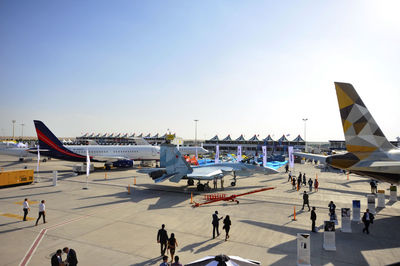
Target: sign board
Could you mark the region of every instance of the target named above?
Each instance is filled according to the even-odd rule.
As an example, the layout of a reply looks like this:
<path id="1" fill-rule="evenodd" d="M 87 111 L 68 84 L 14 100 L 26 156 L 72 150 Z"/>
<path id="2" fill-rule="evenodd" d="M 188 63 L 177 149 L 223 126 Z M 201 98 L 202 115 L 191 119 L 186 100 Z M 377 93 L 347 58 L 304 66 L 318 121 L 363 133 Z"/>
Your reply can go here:
<path id="1" fill-rule="evenodd" d="M 351 213 L 350 208 L 342 208 L 341 211 L 341 219 L 342 225 L 341 230 L 342 232 L 351 233 L 352 231 L 351 226 L 351 222 L 350 217 Z"/>
<path id="2" fill-rule="evenodd" d="M 397 186 L 390 186 L 390 201 L 395 202 L 397 201 Z"/>
<path id="3" fill-rule="evenodd" d="M 172 134 L 167 134 L 166 136 L 166 140 L 170 140 L 170 141 L 174 140 L 175 136 Z"/>
<path id="4" fill-rule="evenodd" d="M 370 213 L 375 214 L 376 214 L 375 204 L 375 200 L 376 198 L 374 194 L 368 194 L 367 197 L 367 208 L 368 208 Z"/>
<path id="5" fill-rule="evenodd" d="M 237 149 L 237 160 L 239 163 L 242 159 L 242 147 L 240 144 Z"/>
<path id="6" fill-rule="evenodd" d="M 218 164 L 219 162 L 219 145 L 216 145 L 215 161 L 215 164 Z"/>
<path id="7" fill-rule="evenodd" d="M 324 237 L 323 248 L 328 251 L 336 251 L 335 238 L 335 223 L 332 221 L 324 221 Z"/>
<path id="8" fill-rule="evenodd" d="M 378 208 L 385 208 L 385 191 L 383 190 L 378 190 L 377 196 L 378 200 L 377 205 Z"/>
<path id="9" fill-rule="evenodd" d="M 360 220 L 360 201 L 358 200 L 353 200 L 353 212 L 352 221 L 354 221 L 359 222 Z"/>
<path id="10" fill-rule="evenodd" d="M 262 146 L 263 156 L 263 167 L 266 167 L 267 165 L 267 148 L 266 146 Z"/>
<path id="11" fill-rule="evenodd" d="M 55 171 L 53 171 L 53 186 L 57 186 L 57 183 L 58 173 L 55 169 Z"/>
<path id="12" fill-rule="evenodd" d="M 294 168 L 294 159 L 293 150 L 293 146 L 289 146 L 288 149 L 289 160 L 289 164 L 290 168 Z"/>
<path id="13" fill-rule="evenodd" d="M 297 233 L 297 265 L 311 265 L 310 262 L 310 234 L 306 233 Z"/>

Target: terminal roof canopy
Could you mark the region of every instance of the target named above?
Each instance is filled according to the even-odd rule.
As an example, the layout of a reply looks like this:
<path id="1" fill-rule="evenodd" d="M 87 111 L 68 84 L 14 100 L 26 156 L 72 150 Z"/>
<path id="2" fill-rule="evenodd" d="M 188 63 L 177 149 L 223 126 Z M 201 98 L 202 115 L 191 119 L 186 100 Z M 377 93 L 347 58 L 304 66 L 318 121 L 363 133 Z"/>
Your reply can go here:
<path id="1" fill-rule="evenodd" d="M 245 137 L 244 139 L 243 135 L 239 135 L 241 136 L 235 140 L 238 141 L 245 141 Z"/>
<path id="2" fill-rule="evenodd" d="M 159 134 L 158 133 L 151 138 L 159 138 Z"/>
<path id="3" fill-rule="evenodd" d="M 211 141 L 219 141 L 218 135 L 215 135 L 214 137 L 209 140 Z"/>
<path id="4" fill-rule="evenodd" d="M 143 138 L 150 138 L 151 134 L 150 136 L 150 133 Z"/>
<path id="5" fill-rule="evenodd" d="M 223 139 L 223 141 L 232 141 L 231 137 L 230 136 L 229 134 L 228 136 Z"/>
<path id="6" fill-rule="evenodd" d="M 291 142 L 306 142 L 301 138 L 300 134 Z"/>
<path id="7" fill-rule="evenodd" d="M 133 138 L 135 135 L 135 133 L 133 133 L 128 137 Z"/>
<path id="8" fill-rule="evenodd" d="M 279 142 L 288 142 L 288 140 L 284 134 L 278 141 Z"/>
<path id="9" fill-rule="evenodd" d="M 273 141 L 272 137 L 269 135 L 263 140 L 265 142 L 269 141 Z"/>
<path id="10" fill-rule="evenodd" d="M 141 138 L 143 137 L 143 133 L 142 133 L 136 137 Z"/>
<path id="11" fill-rule="evenodd" d="M 251 138 L 250 137 L 249 141 L 259 141 L 259 139 L 258 139 L 256 134 Z"/>

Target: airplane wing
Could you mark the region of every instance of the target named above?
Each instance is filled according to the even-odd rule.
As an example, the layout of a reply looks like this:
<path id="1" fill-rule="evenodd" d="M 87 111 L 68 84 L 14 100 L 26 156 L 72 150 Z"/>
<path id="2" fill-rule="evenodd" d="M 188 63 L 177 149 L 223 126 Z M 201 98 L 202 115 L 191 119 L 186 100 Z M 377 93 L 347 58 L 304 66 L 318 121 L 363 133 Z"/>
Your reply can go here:
<path id="1" fill-rule="evenodd" d="M 306 153 L 298 152 L 297 152 L 292 153 L 296 156 L 302 157 L 307 159 L 311 159 L 315 161 L 319 161 L 319 162 L 324 164 L 326 163 L 326 159 L 328 156 L 317 154 Z"/>
<path id="2" fill-rule="evenodd" d="M 91 159 L 93 159 L 99 162 L 115 162 L 125 160 L 130 160 L 129 158 L 123 157 L 115 157 L 99 156 L 91 156 L 90 155 Z"/>
<path id="3" fill-rule="evenodd" d="M 202 168 L 193 168 L 193 173 L 187 175 L 189 179 L 190 178 L 198 180 L 212 180 L 216 177 L 220 177 L 226 175 L 227 173 L 231 173 L 231 171 L 227 172 L 220 169 L 204 167 Z"/>

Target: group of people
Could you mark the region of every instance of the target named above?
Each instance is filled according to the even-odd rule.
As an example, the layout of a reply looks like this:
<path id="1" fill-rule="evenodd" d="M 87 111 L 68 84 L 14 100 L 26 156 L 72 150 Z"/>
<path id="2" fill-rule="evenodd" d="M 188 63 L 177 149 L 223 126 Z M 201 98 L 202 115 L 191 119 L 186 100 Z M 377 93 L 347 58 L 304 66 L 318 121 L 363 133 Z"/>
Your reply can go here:
<path id="1" fill-rule="evenodd" d="M 178 243 L 173 232 L 169 238 L 167 232 L 165 229 L 165 224 L 162 224 L 161 229 L 158 230 L 157 237 L 157 243 L 160 243 L 161 251 L 161 255 L 163 258 L 163 262 L 160 266 L 169 265 L 167 264 L 163 264 L 163 263 L 168 261 L 168 256 L 165 255 L 166 251 L 168 250 L 171 256 L 171 262 L 173 261 L 175 253 L 176 247 L 178 247 Z M 180 264 L 179 263 L 179 257 L 175 255 L 175 262 L 179 264 L 171 264 L 174 265 L 182 265 Z"/>
<path id="2" fill-rule="evenodd" d="M 183 265 L 179 262 L 179 257 L 177 256 L 174 257 L 176 247 L 179 247 L 176 239 L 174 233 L 171 233 L 171 237 L 168 239 L 168 234 L 165 228 L 165 224 L 162 224 L 161 229 L 158 230 L 157 237 L 157 243 L 160 243 L 161 254 L 163 261 L 159 266 L 168 266 L 168 256 L 165 255 L 168 248 L 171 258 L 171 266 L 179 266 Z M 213 239 L 214 239 L 220 235 L 219 230 L 219 221 L 223 219 L 223 228 L 225 231 L 225 242 L 230 238 L 229 233 L 231 225 L 231 221 L 229 215 L 226 215 L 225 218 L 218 216 L 218 211 L 215 211 L 212 215 Z"/>
<path id="3" fill-rule="evenodd" d="M 39 210 L 38 217 L 35 224 L 37 226 L 39 221 L 42 216 L 43 218 L 43 223 L 46 223 L 45 216 L 45 200 L 42 200 L 40 204 L 39 205 Z M 30 206 L 28 200 L 28 198 L 25 198 L 23 204 L 23 211 L 24 215 L 23 217 L 23 221 L 27 221 L 27 216 L 30 210 Z"/>
<path id="4" fill-rule="evenodd" d="M 78 263 L 77 256 L 75 250 L 66 247 L 62 249 L 64 250 L 58 249 L 56 252 L 51 258 L 51 265 L 54 266 L 76 266 Z M 62 260 L 62 252 L 63 252 L 68 255 L 67 256 L 65 261 Z"/>
<path id="5" fill-rule="evenodd" d="M 315 193 L 316 192 L 318 191 L 319 183 L 318 179 L 316 177 L 314 181 L 310 178 L 309 178 L 307 182 L 306 174 L 304 172 L 303 175 L 300 171 L 298 178 L 297 176 L 297 180 L 295 176 L 293 176 L 291 171 L 289 171 L 288 178 L 288 182 L 291 182 L 293 191 L 294 190 L 300 190 L 300 187 L 303 186 L 309 186 L 309 191 L 311 192 L 314 184 Z"/>

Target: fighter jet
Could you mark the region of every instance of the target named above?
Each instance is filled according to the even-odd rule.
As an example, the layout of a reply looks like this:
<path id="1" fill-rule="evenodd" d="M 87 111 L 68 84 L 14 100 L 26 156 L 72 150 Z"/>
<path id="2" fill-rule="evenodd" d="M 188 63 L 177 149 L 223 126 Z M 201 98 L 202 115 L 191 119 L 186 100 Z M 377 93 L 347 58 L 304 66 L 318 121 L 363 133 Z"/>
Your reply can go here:
<path id="1" fill-rule="evenodd" d="M 231 183 L 232 187 L 236 185 L 236 175 L 244 175 L 250 173 L 275 174 L 279 172 L 274 169 L 251 164 L 231 162 L 222 162 L 211 165 L 195 166 L 190 166 L 186 160 L 182 156 L 176 146 L 169 144 L 162 144 L 160 151 L 160 166 L 165 168 L 163 169 L 156 169 L 153 171 L 148 172 L 149 176 L 157 183 L 167 180 L 176 183 L 183 179 L 188 179 L 188 185 L 193 185 L 195 180 L 199 181 L 197 187 L 200 191 L 204 189 L 204 184 L 201 184 L 200 181 L 208 181 L 213 180 L 216 178 L 220 179 L 226 175 L 233 174 L 235 180 Z"/>

